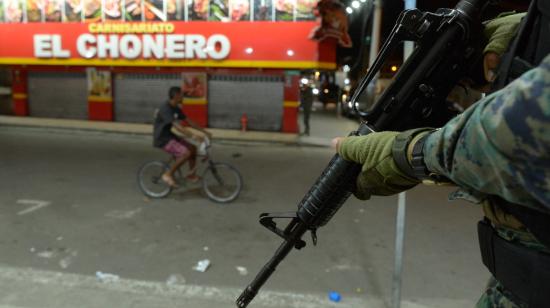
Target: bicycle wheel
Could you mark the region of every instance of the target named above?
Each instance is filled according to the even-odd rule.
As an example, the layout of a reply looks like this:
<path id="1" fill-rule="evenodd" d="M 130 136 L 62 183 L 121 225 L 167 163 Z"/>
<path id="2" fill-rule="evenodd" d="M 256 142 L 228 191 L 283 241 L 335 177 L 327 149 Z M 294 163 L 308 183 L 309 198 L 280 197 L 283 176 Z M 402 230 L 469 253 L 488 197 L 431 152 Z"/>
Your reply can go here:
<path id="1" fill-rule="evenodd" d="M 138 174 L 138 183 L 141 190 L 146 196 L 153 198 L 162 198 L 166 196 L 171 192 L 172 188 L 166 183 L 161 179 L 162 174 L 168 170 L 168 166 L 166 163 L 159 161 L 151 161 L 146 163 L 139 169 Z"/>
<path id="2" fill-rule="evenodd" d="M 242 177 L 236 168 L 226 163 L 213 163 L 204 171 L 202 178 L 203 189 L 209 199 L 221 203 L 229 203 L 237 198 L 242 188 Z"/>

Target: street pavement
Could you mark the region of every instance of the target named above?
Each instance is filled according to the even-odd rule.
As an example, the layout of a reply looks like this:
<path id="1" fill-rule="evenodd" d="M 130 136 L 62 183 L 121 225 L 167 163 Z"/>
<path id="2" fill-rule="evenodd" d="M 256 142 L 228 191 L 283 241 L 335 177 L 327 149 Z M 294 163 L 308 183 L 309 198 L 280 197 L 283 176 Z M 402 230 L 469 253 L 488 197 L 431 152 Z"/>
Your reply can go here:
<path id="1" fill-rule="evenodd" d="M 137 188 L 136 173 L 141 164 L 151 159 L 165 159 L 165 155 L 152 147 L 150 136 L 84 131 L 1 126 L 0 135 L 0 307 L 26 308 L 35 307 L 184 307 L 195 308 L 234 307 L 233 301 L 275 251 L 282 240 L 258 224 L 259 213 L 294 211 L 298 203 L 333 155 L 329 148 L 263 143 L 214 141 L 213 159 L 231 163 L 241 171 L 245 184 L 242 194 L 234 203 L 222 205 L 211 202 L 201 193 L 198 186 L 189 186 L 175 191 L 165 199 L 153 200 L 144 197 Z M 327 225 L 318 231 L 319 242 L 315 248 L 307 236 L 308 245 L 300 251 L 293 251 L 282 263 L 249 307 L 390 307 L 391 284 L 395 231 L 396 197 L 376 197 L 366 202 L 350 199 Z M 422 186 L 407 193 L 407 218 L 402 299 L 402 307 L 470 307 L 474 305 L 489 275 L 479 260 L 475 225 L 482 212 L 478 207 L 461 201 L 447 202 L 448 188 Z M 211 266 L 203 273 L 192 269 L 202 259 L 210 260 Z M 343 297 L 339 303 L 328 301 L 328 291 L 338 291 Z M 114 275 L 101 279 L 101 272 Z"/>

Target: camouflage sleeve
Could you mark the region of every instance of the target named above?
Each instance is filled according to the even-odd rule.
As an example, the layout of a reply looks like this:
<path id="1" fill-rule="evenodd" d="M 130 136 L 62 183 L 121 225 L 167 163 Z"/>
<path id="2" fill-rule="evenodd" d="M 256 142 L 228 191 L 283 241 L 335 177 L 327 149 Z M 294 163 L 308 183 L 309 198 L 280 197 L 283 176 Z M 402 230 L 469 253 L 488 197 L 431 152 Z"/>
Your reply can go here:
<path id="1" fill-rule="evenodd" d="M 509 201 L 537 208 L 542 204 L 550 206 L 550 54 L 538 67 L 529 71 L 503 89 L 484 98 L 428 137 L 424 149 L 425 162 L 429 170 L 446 176 L 463 188 L 483 194 L 493 194 L 498 195 Z"/>

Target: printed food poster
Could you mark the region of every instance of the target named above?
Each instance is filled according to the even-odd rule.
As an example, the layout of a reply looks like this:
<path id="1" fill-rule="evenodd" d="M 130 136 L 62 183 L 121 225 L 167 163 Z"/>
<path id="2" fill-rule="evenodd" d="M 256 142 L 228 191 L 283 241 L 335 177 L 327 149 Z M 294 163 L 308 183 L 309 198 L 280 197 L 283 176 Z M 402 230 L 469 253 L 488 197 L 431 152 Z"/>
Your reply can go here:
<path id="1" fill-rule="evenodd" d="M 141 21 L 142 19 L 142 5 L 141 0 L 124 0 L 124 20 L 129 21 Z"/>
<path id="2" fill-rule="evenodd" d="M 275 4 L 276 14 L 276 20 L 279 21 L 292 21 L 294 17 L 294 12 L 295 0 L 274 0 Z"/>
<path id="3" fill-rule="evenodd" d="M 102 15 L 102 10 L 101 12 L 102 4 L 102 0 L 82 0 L 83 2 L 83 9 L 84 17 L 85 21 L 90 22 L 96 22 L 101 21 Z"/>
<path id="4" fill-rule="evenodd" d="M 60 22 L 62 19 L 62 6 L 64 1 L 62 0 L 44 0 L 45 4 L 44 5 L 44 11 L 43 15 L 46 22 Z"/>
<path id="5" fill-rule="evenodd" d="M 88 95 L 97 98 L 104 98 L 108 99 L 112 98 L 111 83 L 111 72 L 103 70 L 97 70 L 93 68 L 86 69 L 87 74 L 88 88 Z"/>
<path id="6" fill-rule="evenodd" d="M 316 7 L 317 3 L 317 0 L 296 0 L 297 7 L 296 8 L 296 20 L 314 20 L 315 18 L 314 11 Z"/>
<path id="7" fill-rule="evenodd" d="M 64 21 L 72 22 L 81 21 L 82 19 L 82 11 L 83 5 L 82 0 L 64 0 Z"/>
<path id="8" fill-rule="evenodd" d="M 41 22 L 45 21 L 50 22 L 58 22 L 62 20 L 62 9 L 63 1 L 59 0 L 26 0 L 27 20 L 29 22 Z"/>
<path id="9" fill-rule="evenodd" d="M 229 9 L 230 13 L 231 21 L 243 21 L 250 20 L 250 0 L 229 0 Z"/>
<path id="10" fill-rule="evenodd" d="M 181 16 L 181 5 L 182 1 L 174 0 L 166 0 L 166 16 L 167 20 L 184 20 L 184 16 Z"/>
<path id="11" fill-rule="evenodd" d="M 213 21 L 229 21 L 229 0 L 210 0 L 209 6 L 209 16 L 208 20 Z"/>
<path id="12" fill-rule="evenodd" d="M 8 22 L 19 22 L 23 21 L 23 5 L 22 1 L 18 0 L 4 0 L 4 13 L 5 21 Z"/>
<path id="13" fill-rule="evenodd" d="M 257 21 L 271 21 L 273 18 L 273 0 L 255 0 L 253 1 L 254 5 L 254 20 Z"/>
<path id="14" fill-rule="evenodd" d="M 122 20 L 122 0 L 103 0 L 103 14 L 104 20 Z"/>
<path id="15" fill-rule="evenodd" d="M 314 12 L 317 4 L 317 0 L 0 0 L 0 22 L 64 22 L 141 21 L 176 21 L 180 20 L 199 21 L 220 21 L 224 22 L 235 21 L 278 21 L 315 20 Z"/>
<path id="16" fill-rule="evenodd" d="M 209 4 L 209 0 L 187 0 L 188 10 L 188 20 L 193 20 L 198 21 L 207 20 L 208 18 Z"/>
<path id="17" fill-rule="evenodd" d="M 193 100 L 206 100 L 207 90 L 207 77 L 206 73 L 182 73 L 182 79 L 183 83 L 182 87 L 184 98 L 184 104 L 186 99 Z"/>
<path id="18" fill-rule="evenodd" d="M 163 0 L 143 0 L 143 12 L 145 19 L 145 21 L 165 21 L 166 19 L 166 15 L 164 12 L 164 4 Z"/>
<path id="19" fill-rule="evenodd" d="M 26 4 L 27 14 L 27 21 L 30 22 L 41 22 L 42 20 L 42 13 L 44 5 L 44 0 L 27 0 Z"/>

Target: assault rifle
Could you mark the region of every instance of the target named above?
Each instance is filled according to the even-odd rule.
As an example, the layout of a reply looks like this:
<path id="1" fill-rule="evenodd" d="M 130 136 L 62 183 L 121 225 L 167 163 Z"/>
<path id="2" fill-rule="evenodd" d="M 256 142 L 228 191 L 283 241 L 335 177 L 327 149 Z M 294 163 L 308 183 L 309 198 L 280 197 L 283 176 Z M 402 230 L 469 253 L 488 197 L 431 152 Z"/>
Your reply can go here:
<path id="1" fill-rule="evenodd" d="M 479 18 L 487 0 L 461 0 L 454 9 L 439 9 L 435 13 L 407 10 L 401 13 L 389 37 L 383 45 L 376 59 L 366 75 L 361 81 L 351 100 L 354 107 L 367 86 L 375 76 L 388 55 L 403 41 L 414 41 L 416 46 L 413 52 L 396 75 L 394 81 L 368 110 L 359 112 L 363 121 L 353 135 L 366 135 L 372 132 L 388 130 L 400 131 L 417 127 L 439 127 L 446 123 L 452 115 L 447 108 L 446 97 L 457 82 L 477 61 L 481 54 L 483 29 Z M 296 212 L 286 213 L 264 213 L 260 215 L 260 223 L 283 239 L 282 243 L 271 258 L 237 299 L 236 303 L 239 308 L 247 307 L 262 286 L 293 248 L 302 249 L 307 243 L 301 238 L 307 231 L 311 232 L 313 245 L 317 242 L 316 230 L 328 222 L 353 192 L 361 165 L 344 160 L 336 154 L 300 203 Z M 291 219 L 286 228 L 280 229 L 273 219 Z"/>

